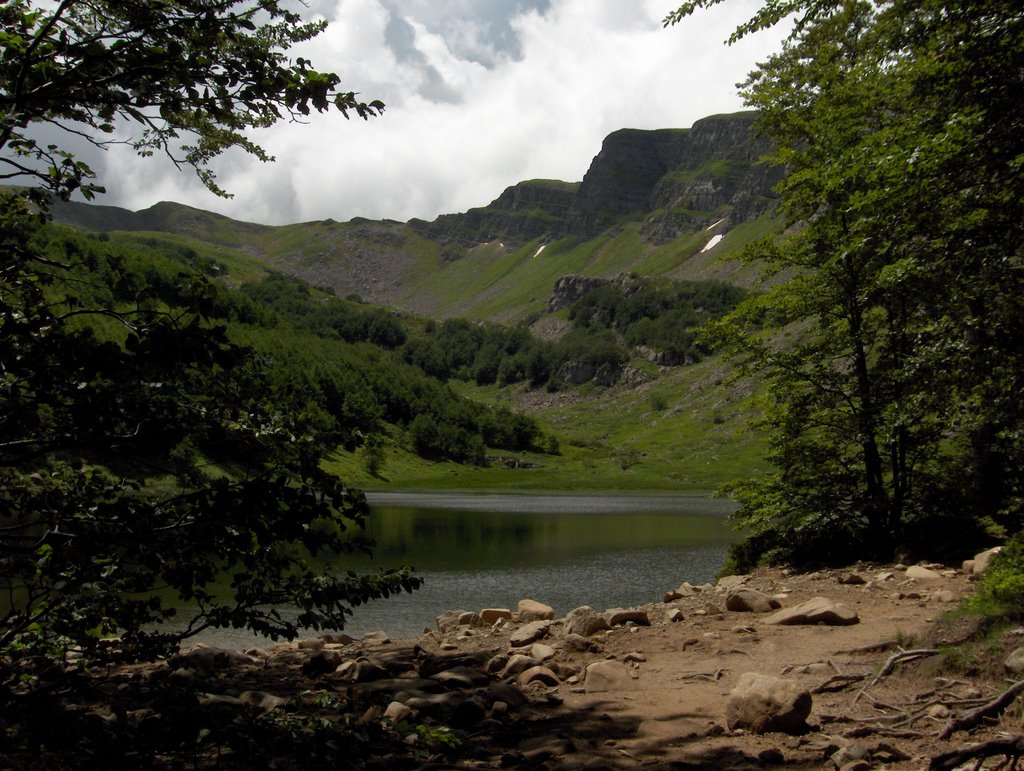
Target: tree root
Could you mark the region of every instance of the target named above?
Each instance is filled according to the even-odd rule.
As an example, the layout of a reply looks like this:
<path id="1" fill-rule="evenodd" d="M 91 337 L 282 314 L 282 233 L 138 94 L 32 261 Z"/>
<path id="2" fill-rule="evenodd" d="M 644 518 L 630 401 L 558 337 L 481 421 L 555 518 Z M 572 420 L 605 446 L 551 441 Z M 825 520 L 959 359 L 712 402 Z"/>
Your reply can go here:
<path id="1" fill-rule="evenodd" d="M 835 674 L 811 690 L 812 694 L 838 691 L 867 678 L 868 674 Z"/>
<path id="2" fill-rule="evenodd" d="M 681 680 L 706 680 L 710 682 L 718 682 L 721 678 L 726 670 L 721 668 L 712 673 L 704 673 L 700 672 L 684 673 L 679 675 L 674 679 Z"/>
<path id="3" fill-rule="evenodd" d="M 1024 735 L 1017 734 L 1003 736 L 971 747 L 941 754 L 932 758 L 929 767 L 929 771 L 950 771 L 971 760 L 977 760 L 974 769 L 979 769 L 983 760 L 989 757 L 1000 755 L 1005 756 L 1006 761 L 997 767 L 1001 769 L 1009 765 L 1009 769 L 1017 769 L 1019 760 L 1024 754 Z"/>
<path id="4" fill-rule="evenodd" d="M 950 719 L 943 731 L 939 735 L 940 739 L 949 739 L 955 732 L 972 728 L 988 718 L 994 717 L 1008 707 L 1024 689 L 1024 679 L 1016 682 L 995 698 L 975 709 Z"/>
<path id="5" fill-rule="evenodd" d="M 897 664 L 927 656 L 937 655 L 941 652 L 937 649 L 926 649 L 904 650 L 890 656 L 879 673 L 872 681 L 869 685 L 875 685 L 883 678 L 891 674 Z"/>

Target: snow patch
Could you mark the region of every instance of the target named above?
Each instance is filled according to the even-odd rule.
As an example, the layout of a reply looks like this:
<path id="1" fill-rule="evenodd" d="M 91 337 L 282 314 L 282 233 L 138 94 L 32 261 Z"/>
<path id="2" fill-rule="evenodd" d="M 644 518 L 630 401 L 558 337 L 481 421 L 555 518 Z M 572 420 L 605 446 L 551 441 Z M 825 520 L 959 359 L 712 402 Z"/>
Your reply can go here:
<path id="1" fill-rule="evenodd" d="M 542 244 L 537 250 L 531 259 L 534 259 L 541 254 L 541 252 L 545 249 L 546 245 L 547 244 Z"/>
<path id="2" fill-rule="evenodd" d="M 723 240 L 724 235 L 720 234 L 717 234 L 712 237 L 701 251 L 701 254 L 710 250 Z"/>
<path id="3" fill-rule="evenodd" d="M 719 225 L 724 222 L 725 222 L 726 218 L 723 218 L 709 226 L 704 230 L 708 231 L 711 230 Z"/>

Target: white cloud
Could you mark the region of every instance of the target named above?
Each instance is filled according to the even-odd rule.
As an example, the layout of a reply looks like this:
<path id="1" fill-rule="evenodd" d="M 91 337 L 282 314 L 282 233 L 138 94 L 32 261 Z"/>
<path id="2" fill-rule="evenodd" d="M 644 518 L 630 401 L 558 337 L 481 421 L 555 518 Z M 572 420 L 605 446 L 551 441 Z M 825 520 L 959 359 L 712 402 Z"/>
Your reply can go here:
<path id="1" fill-rule="evenodd" d="M 767 32 L 729 48 L 722 43 L 737 23 L 748 17 L 756 5 L 746 0 L 704 12 L 675 27 L 662 30 L 660 20 L 673 6 L 672 0 L 552 0 L 540 10 L 527 10 L 503 22 L 517 36 L 514 48 L 496 37 L 491 23 L 453 2 L 446 17 L 422 0 L 341 0 L 316 6 L 332 21 L 326 32 L 294 54 L 310 57 L 319 69 L 338 71 L 346 86 L 388 103 L 384 116 L 367 122 L 317 115 L 304 125 L 280 124 L 255 136 L 278 161 L 267 166 L 235 153 L 217 164 L 218 180 L 236 197 L 226 202 L 207 193 L 189 176 L 152 159 L 140 160 L 123 151 L 112 151 L 103 172 L 110 194 L 104 202 L 138 208 L 169 198 L 243 219 L 272 223 L 329 218 L 427 218 L 486 204 L 511 183 L 537 177 L 580 180 L 606 134 L 620 128 L 684 127 L 709 114 L 742 109 L 734 85 L 776 46 L 780 33 Z M 398 12 L 405 13 L 415 55 L 404 55 L 388 46 L 388 26 Z"/>

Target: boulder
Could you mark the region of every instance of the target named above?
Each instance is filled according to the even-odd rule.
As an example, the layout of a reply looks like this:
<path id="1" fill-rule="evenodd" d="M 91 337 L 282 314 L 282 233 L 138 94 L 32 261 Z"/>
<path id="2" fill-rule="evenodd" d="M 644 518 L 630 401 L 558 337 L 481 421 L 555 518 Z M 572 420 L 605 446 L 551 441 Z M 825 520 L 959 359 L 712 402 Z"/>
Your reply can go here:
<path id="1" fill-rule="evenodd" d="M 529 669 L 537 666 L 541 664 L 539 660 L 532 657 L 520 654 L 517 654 L 510 657 L 500 674 L 501 677 L 515 676 Z"/>
<path id="2" fill-rule="evenodd" d="M 551 646 L 541 643 L 536 643 L 531 647 L 530 654 L 534 659 L 543 662 L 552 659 L 556 654 L 556 650 Z"/>
<path id="3" fill-rule="evenodd" d="M 974 558 L 972 568 L 972 575 L 981 575 L 986 571 L 993 556 L 1001 551 L 1002 547 L 997 546 L 977 554 Z"/>
<path id="4" fill-rule="evenodd" d="M 559 686 L 560 680 L 556 673 L 547 667 L 543 666 L 534 666 L 520 673 L 517 680 L 518 684 L 524 687 L 534 682 L 538 682 L 548 686 Z"/>
<path id="5" fill-rule="evenodd" d="M 530 599 L 520 599 L 517 605 L 517 616 L 518 620 L 525 622 L 541 620 L 554 620 L 554 609 L 543 603 Z"/>
<path id="6" fill-rule="evenodd" d="M 764 624 L 775 625 L 810 625 L 823 624 L 831 626 L 842 625 L 850 625 L 859 623 L 859 618 L 854 610 L 841 603 L 837 603 L 824 597 L 816 597 L 789 608 L 785 608 L 777 611 L 763 621 Z"/>
<path id="7" fill-rule="evenodd" d="M 490 678 L 484 671 L 472 667 L 459 666 L 434 674 L 431 679 L 449 688 L 469 688 L 478 687 L 490 683 Z"/>
<path id="8" fill-rule="evenodd" d="M 939 580 L 943 577 L 939 573 L 926 567 L 917 565 L 906 568 L 906 577 L 911 579 L 931 581 L 934 580 Z"/>
<path id="9" fill-rule="evenodd" d="M 482 621 L 486 626 L 491 626 L 501 620 L 511 620 L 512 616 L 512 612 L 508 609 L 502 608 L 491 608 L 487 609 L 482 609 L 479 614 Z"/>
<path id="10" fill-rule="evenodd" d="M 588 665 L 584 671 L 583 686 L 587 693 L 632 690 L 637 688 L 637 681 L 633 679 L 630 668 L 624 663 L 613 660 L 602 660 Z"/>
<path id="11" fill-rule="evenodd" d="M 792 681 L 752 672 L 743 674 L 729 696 L 726 707 L 727 724 L 730 730 L 742 729 L 757 733 L 779 732 L 798 734 L 807 730 L 806 720 L 811 711 L 812 701 L 810 693 Z"/>
<path id="12" fill-rule="evenodd" d="M 513 632 L 510 637 L 510 644 L 514 647 L 520 647 L 529 645 L 549 635 L 552 622 L 548 620 L 541 620 L 526 624 Z"/>
<path id="13" fill-rule="evenodd" d="M 564 639 L 563 643 L 565 650 L 572 652 L 600 652 L 601 648 L 597 643 L 587 638 L 575 633 L 567 633 Z"/>
<path id="14" fill-rule="evenodd" d="M 1024 645 L 1012 651 L 1003 664 L 1009 673 L 1016 675 L 1024 674 Z"/>
<path id="15" fill-rule="evenodd" d="M 439 632 L 445 634 L 455 629 L 462 623 L 460 620 L 467 611 L 459 610 L 449 610 L 436 617 L 436 625 Z"/>
<path id="16" fill-rule="evenodd" d="M 677 608 L 670 608 L 666 610 L 665 616 L 665 620 L 670 623 L 678 623 L 684 620 L 685 617 L 681 609 Z"/>
<path id="17" fill-rule="evenodd" d="M 731 575 L 720 578 L 716 584 L 715 590 L 722 593 L 731 591 L 744 585 L 750 577 L 747 575 Z"/>
<path id="18" fill-rule="evenodd" d="M 732 590 L 727 596 L 725 604 L 727 610 L 735 612 L 745 612 L 768 613 L 781 607 L 779 601 L 761 592 L 750 588 L 742 587 Z"/>
<path id="19" fill-rule="evenodd" d="M 582 606 L 571 611 L 566 615 L 564 626 L 565 634 L 577 634 L 584 637 L 588 637 L 610 628 L 606 619 L 589 606 Z"/>
<path id="20" fill-rule="evenodd" d="M 413 710 L 406 705 L 396 701 L 392 701 L 383 713 L 383 717 L 389 720 L 393 723 L 398 723 L 410 720 L 414 714 Z"/>
<path id="21" fill-rule="evenodd" d="M 610 627 L 620 626 L 628 623 L 632 623 L 638 626 L 650 626 L 650 620 L 646 611 L 639 609 L 617 609 L 606 610 L 602 615 Z"/>

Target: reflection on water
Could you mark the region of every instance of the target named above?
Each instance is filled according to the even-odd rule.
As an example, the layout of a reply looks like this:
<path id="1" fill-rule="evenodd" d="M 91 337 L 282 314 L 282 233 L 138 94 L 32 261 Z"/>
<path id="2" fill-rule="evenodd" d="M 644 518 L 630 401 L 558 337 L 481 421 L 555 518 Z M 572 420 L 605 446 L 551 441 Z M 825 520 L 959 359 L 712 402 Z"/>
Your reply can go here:
<path id="1" fill-rule="evenodd" d="M 699 496 L 673 495 L 500 495 L 376 492 L 367 496 L 373 510 L 366 531 L 377 543 L 372 559 L 348 561 L 336 568 L 363 570 L 411 564 L 426 582 L 421 590 L 358 607 L 346 631 L 356 636 L 381 629 L 396 637 L 417 635 L 446 609 L 475 610 L 488 607 L 514 608 L 519 599 L 528 597 L 550 604 L 559 616 L 585 603 L 599 610 L 659 601 L 664 592 L 684 581 L 699 583 L 709 581 L 721 566 L 731 534 L 724 517 L 735 507 L 731 502 Z M 231 637 L 230 633 L 215 632 L 214 644 L 243 646 L 251 644 L 253 638 Z"/>

